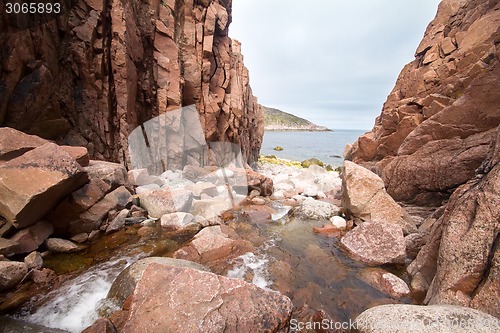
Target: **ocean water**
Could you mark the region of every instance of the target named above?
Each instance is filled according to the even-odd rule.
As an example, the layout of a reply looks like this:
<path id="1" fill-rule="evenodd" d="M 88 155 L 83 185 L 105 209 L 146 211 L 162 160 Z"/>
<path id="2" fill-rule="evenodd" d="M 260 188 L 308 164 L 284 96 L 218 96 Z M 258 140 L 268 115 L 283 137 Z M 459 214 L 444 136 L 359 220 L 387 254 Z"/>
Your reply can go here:
<path id="1" fill-rule="evenodd" d="M 334 166 L 340 166 L 343 161 L 343 154 L 346 144 L 351 144 L 356 141 L 358 137 L 366 132 L 366 130 L 334 130 L 331 132 L 303 132 L 289 131 L 291 132 L 269 131 L 265 131 L 261 152 L 262 155 L 274 155 L 279 158 L 301 161 L 311 158 L 317 158 L 325 163 Z M 280 145 L 284 151 L 275 151 L 273 148 Z"/>

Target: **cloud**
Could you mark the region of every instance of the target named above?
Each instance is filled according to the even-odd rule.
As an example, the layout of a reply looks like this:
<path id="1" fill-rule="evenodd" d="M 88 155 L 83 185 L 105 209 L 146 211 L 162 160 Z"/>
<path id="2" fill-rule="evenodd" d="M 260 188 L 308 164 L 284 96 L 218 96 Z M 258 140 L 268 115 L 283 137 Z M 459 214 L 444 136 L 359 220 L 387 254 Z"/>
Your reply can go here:
<path id="1" fill-rule="evenodd" d="M 355 128 L 360 125 L 371 127 L 380 112 L 383 103 L 395 84 L 397 76 L 405 64 L 413 60 L 413 54 L 424 33 L 426 27 L 435 15 L 439 0 L 408 0 L 404 1 L 384 0 L 353 0 L 349 1 L 329 0 L 313 0 L 305 2 L 282 0 L 235 0 L 233 4 L 233 22 L 230 28 L 230 36 L 241 41 L 246 65 L 250 71 L 252 89 L 262 104 L 279 108 L 332 128 Z"/>

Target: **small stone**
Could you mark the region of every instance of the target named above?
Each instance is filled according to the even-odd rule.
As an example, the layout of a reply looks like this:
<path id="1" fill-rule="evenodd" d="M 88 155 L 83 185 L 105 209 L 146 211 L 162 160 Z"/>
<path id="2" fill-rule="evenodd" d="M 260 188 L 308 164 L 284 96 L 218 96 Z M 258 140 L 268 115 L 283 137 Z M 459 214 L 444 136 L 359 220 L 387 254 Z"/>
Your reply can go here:
<path id="1" fill-rule="evenodd" d="M 43 260 L 41 255 L 39 252 L 33 251 L 35 252 L 32 252 L 24 258 L 24 261 L 28 268 L 29 269 L 41 269 L 43 265 Z"/>
<path id="2" fill-rule="evenodd" d="M 260 197 L 256 197 L 252 199 L 251 202 L 256 205 L 264 205 L 266 203 L 265 199 L 264 199 Z"/>
<path id="3" fill-rule="evenodd" d="M 339 216 L 333 216 L 330 220 L 335 227 L 342 230 L 346 229 L 347 225 L 347 223 L 345 219 Z"/>
<path id="4" fill-rule="evenodd" d="M 89 234 L 85 233 L 81 233 L 72 237 L 71 236 L 71 241 L 73 241 L 77 243 L 82 243 L 86 242 L 89 238 Z"/>
<path id="5" fill-rule="evenodd" d="M 318 195 L 318 191 L 317 188 L 313 187 L 307 187 L 309 188 L 305 188 L 302 194 L 307 197 L 316 197 Z"/>
<path id="6" fill-rule="evenodd" d="M 135 191 L 138 194 L 146 193 L 152 191 L 157 190 L 161 188 L 160 185 L 156 184 L 146 184 L 148 185 L 143 185 L 136 188 Z"/>
<path id="7" fill-rule="evenodd" d="M 129 214 L 129 210 L 127 209 L 123 209 L 109 224 L 106 229 L 105 234 L 107 234 L 118 231 L 119 230 L 124 227 L 125 223 L 125 219 L 128 215 Z"/>

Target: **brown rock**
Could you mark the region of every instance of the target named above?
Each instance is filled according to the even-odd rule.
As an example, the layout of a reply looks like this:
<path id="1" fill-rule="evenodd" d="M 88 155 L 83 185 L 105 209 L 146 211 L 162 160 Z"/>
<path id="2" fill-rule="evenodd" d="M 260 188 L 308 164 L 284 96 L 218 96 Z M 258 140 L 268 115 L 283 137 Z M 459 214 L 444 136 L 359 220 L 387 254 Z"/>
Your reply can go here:
<path id="1" fill-rule="evenodd" d="M 29 270 L 33 269 L 37 269 L 38 270 L 42 268 L 43 264 L 43 260 L 41 254 L 38 252 L 34 251 L 28 255 L 23 259 Z"/>
<path id="2" fill-rule="evenodd" d="M 397 225 L 384 222 L 365 222 L 348 232 L 341 240 L 342 245 L 353 258 L 371 266 L 375 266 L 390 263 L 404 263 L 406 257 L 405 246 L 405 241 L 401 227 Z"/>
<path id="3" fill-rule="evenodd" d="M 7 162 L 0 166 L 0 213 L 9 222 L 18 228 L 22 228 L 30 225 L 41 219 L 64 197 L 85 184 L 88 180 L 81 167 L 65 152 L 55 144 L 49 143 L 25 153 L 25 154 Z"/>
<path id="4" fill-rule="evenodd" d="M 99 228 L 107 216 L 109 211 L 114 210 L 120 210 L 130 205 L 132 201 L 132 195 L 123 185 L 112 192 L 108 193 L 105 197 L 90 208 L 90 209 L 79 215 L 78 219 L 75 220 L 70 223 L 69 232 L 72 236 L 85 232 L 87 233 Z"/>
<path id="5" fill-rule="evenodd" d="M 268 196 L 272 195 L 273 191 L 273 180 L 261 174 L 247 168 L 246 172 L 247 176 L 248 188 L 248 192 L 251 192 L 253 190 L 258 190 L 261 196 Z"/>
<path id="6" fill-rule="evenodd" d="M 407 284 L 403 280 L 391 273 L 379 268 L 368 268 L 361 270 L 359 274 L 362 280 L 369 284 L 380 291 L 389 295 L 395 298 L 399 298 L 406 297 L 410 295 L 410 290 Z"/>
<path id="7" fill-rule="evenodd" d="M 159 218 L 164 214 L 178 212 L 188 212 L 191 206 L 193 196 L 191 192 L 181 189 L 175 190 L 167 188 L 144 193 L 140 197 L 141 207 L 147 210 L 150 217 Z"/>
<path id="8" fill-rule="evenodd" d="M 400 226 L 406 234 L 416 232 L 416 227 L 413 221 L 406 211 L 390 197 L 385 190 L 384 183 L 381 178 L 369 170 L 350 161 L 345 161 L 342 176 L 343 187 L 342 198 L 342 204 L 349 214 L 356 219 L 363 221 L 382 222 L 392 223 Z"/>
<path id="9" fill-rule="evenodd" d="M 473 0 L 466 2 L 445 0 L 440 3 L 437 15 L 427 28 L 425 35 L 416 52 L 416 59 L 404 67 L 376 122 L 372 131 L 359 138 L 350 151 L 350 159 L 377 172 L 383 178 L 388 193 L 396 200 L 422 205 L 439 206 L 448 199 L 455 189 L 469 180 L 485 158 L 491 133 L 500 124 L 500 113 L 498 106 L 500 99 L 500 67 L 498 41 L 498 26 L 500 19 L 497 3 L 484 0 Z"/>
<path id="10" fill-rule="evenodd" d="M 220 331 L 233 332 L 284 332 L 290 318 L 292 309 L 291 301 L 281 294 L 263 290 L 246 282 L 188 268 L 164 268 L 160 265 L 150 264 L 144 272 L 135 290 L 129 318 L 123 329 L 123 333 L 130 332 L 163 331 L 216 332 Z M 160 295 L 171 295 L 167 299 Z"/>
<path id="11" fill-rule="evenodd" d="M 90 158 L 88 152 L 87 148 L 83 147 L 65 146 L 61 146 L 61 148 L 65 151 L 73 158 L 83 167 L 85 167 L 89 165 Z"/>
<path id="12" fill-rule="evenodd" d="M 107 234 L 120 230 L 125 224 L 125 219 L 128 215 L 129 214 L 129 210 L 127 209 L 123 209 L 108 225 L 105 232 Z"/>
<path id="13" fill-rule="evenodd" d="M 116 333 L 117 331 L 115 327 L 111 321 L 107 318 L 98 318 L 93 324 L 82 331 L 82 333 Z"/>
<path id="14" fill-rule="evenodd" d="M 45 221 L 41 221 L 29 227 L 19 231 L 11 237 L 11 241 L 12 240 L 18 243 L 18 245 L 14 253 L 26 253 L 34 251 L 52 234 L 54 230 L 53 226 L 49 223 Z"/>
<path id="15" fill-rule="evenodd" d="M 15 158 L 20 156 L 26 152 L 33 149 L 48 143 L 48 141 L 37 136 L 31 135 L 26 134 L 15 129 L 6 127 L 2 127 L 0 130 L 0 164 L 4 162 Z"/>
<path id="16" fill-rule="evenodd" d="M 28 273 L 28 269 L 25 263 L 21 262 L 9 261 L 0 261 L 0 291 L 4 291 L 12 288 L 16 286 L 24 277 Z"/>
<path id="17" fill-rule="evenodd" d="M 3 255 L 7 255 L 14 254 L 19 244 L 15 241 L 9 239 L 1 238 L 0 236 L 0 254 Z"/>
<path id="18" fill-rule="evenodd" d="M 72 242 L 71 241 L 58 238 L 50 238 L 45 241 L 48 250 L 54 252 L 59 253 L 63 253 L 76 252 L 80 251 L 85 247 L 83 247 Z"/>
<path id="19" fill-rule="evenodd" d="M 498 259 L 500 250 L 498 245 L 500 221 L 500 126 L 496 134 L 496 140 L 492 142 L 488 156 L 473 179 L 458 188 L 451 197 L 442 216 L 435 222 L 430 231 L 429 240 L 419 253 L 416 260 L 409 266 L 408 270 L 417 284 L 428 290 L 425 302 L 432 304 L 450 304 L 475 307 L 495 316 L 500 316 L 500 307 L 498 286 L 500 282 Z"/>
<path id="20" fill-rule="evenodd" d="M 91 160 L 88 166 L 83 169 L 88 173 L 90 179 L 95 178 L 100 179 L 112 187 L 110 189 L 114 189 L 120 186 L 128 186 L 127 175 L 127 171 L 125 167 L 121 164 L 102 161 Z"/>

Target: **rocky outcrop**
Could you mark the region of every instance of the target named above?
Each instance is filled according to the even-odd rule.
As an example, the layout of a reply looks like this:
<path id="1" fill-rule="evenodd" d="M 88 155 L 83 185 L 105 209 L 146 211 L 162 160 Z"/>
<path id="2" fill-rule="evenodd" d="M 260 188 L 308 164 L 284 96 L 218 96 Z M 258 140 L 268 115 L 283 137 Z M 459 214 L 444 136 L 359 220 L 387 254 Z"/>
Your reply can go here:
<path id="1" fill-rule="evenodd" d="M 264 116 L 265 130 L 268 131 L 331 131 L 326 127 L 317 125 L 305 119 L 301 118 L 289 113 L 273 108 L 263 106 L 264 112 Z"/>
<path id="2" fill-rule="evenodd" d="M 40 16 L 36 21 L 26 15 L 3 15 L 0 19 L 2 31 L 9 29 L 9 33 L 0 35 L 1 62 L 0 73 L 3 82 L 0 88 L 0 126 L 7 126 L 48 139 L 56 139 L 66 144 L 86 147 L 93 158 L 128 163 L 127 138 L 131 131 L 152 118 L 183 106 L 196 105 L 207 142 L 228 141 L 241 145 L 245 161 L 250 162 L 257 160 L 263 133 L 263 112 L 250 89 L 248 70 L 244 67 L 239 42 L 228 38 L 228 27 L 231 21 L 231 0 L 182 1 L 178 0 L 152 1 L 83 0 L 65 3 L 64 10 L 56 19 L 52 16 Z"/>
<path id="3" fill-rule="evenodd" d="M 382 176 L 389 194 L 397 200 L 426 205 L 440 205 L 456 188 L 470 179 L 487 155 L 489 143 L 494 136 L 494 130 L 500 123 L 500 46 L 500 5 L 497 1 L 477 0 L 445 0 L 440 3 L 437 15 L 427 28 L 425 35 L 416 52 L 416 59 L 404 67 L 371 132 L 360 137 L 347 154 L 349 158 L 374 170 Z"/>
<path id="4" fill-rule="evenodd" d="M 413 277 L 412 286 L 428 293 L 424 302 L 432 304 L 453 304 L 473 307 L 500 317 L 500 296 L 498 287 L 500 282 L 500 125 L 496 133 L 496 140 L 492 143 L 488 157 L 479 169 L 475 177 L 455 191 L 449 201 L 442 216 L 434 223 L 430 231 L 429 240 L 419 253 L 415 261 L 409 266 L 408 270 Z"/>

